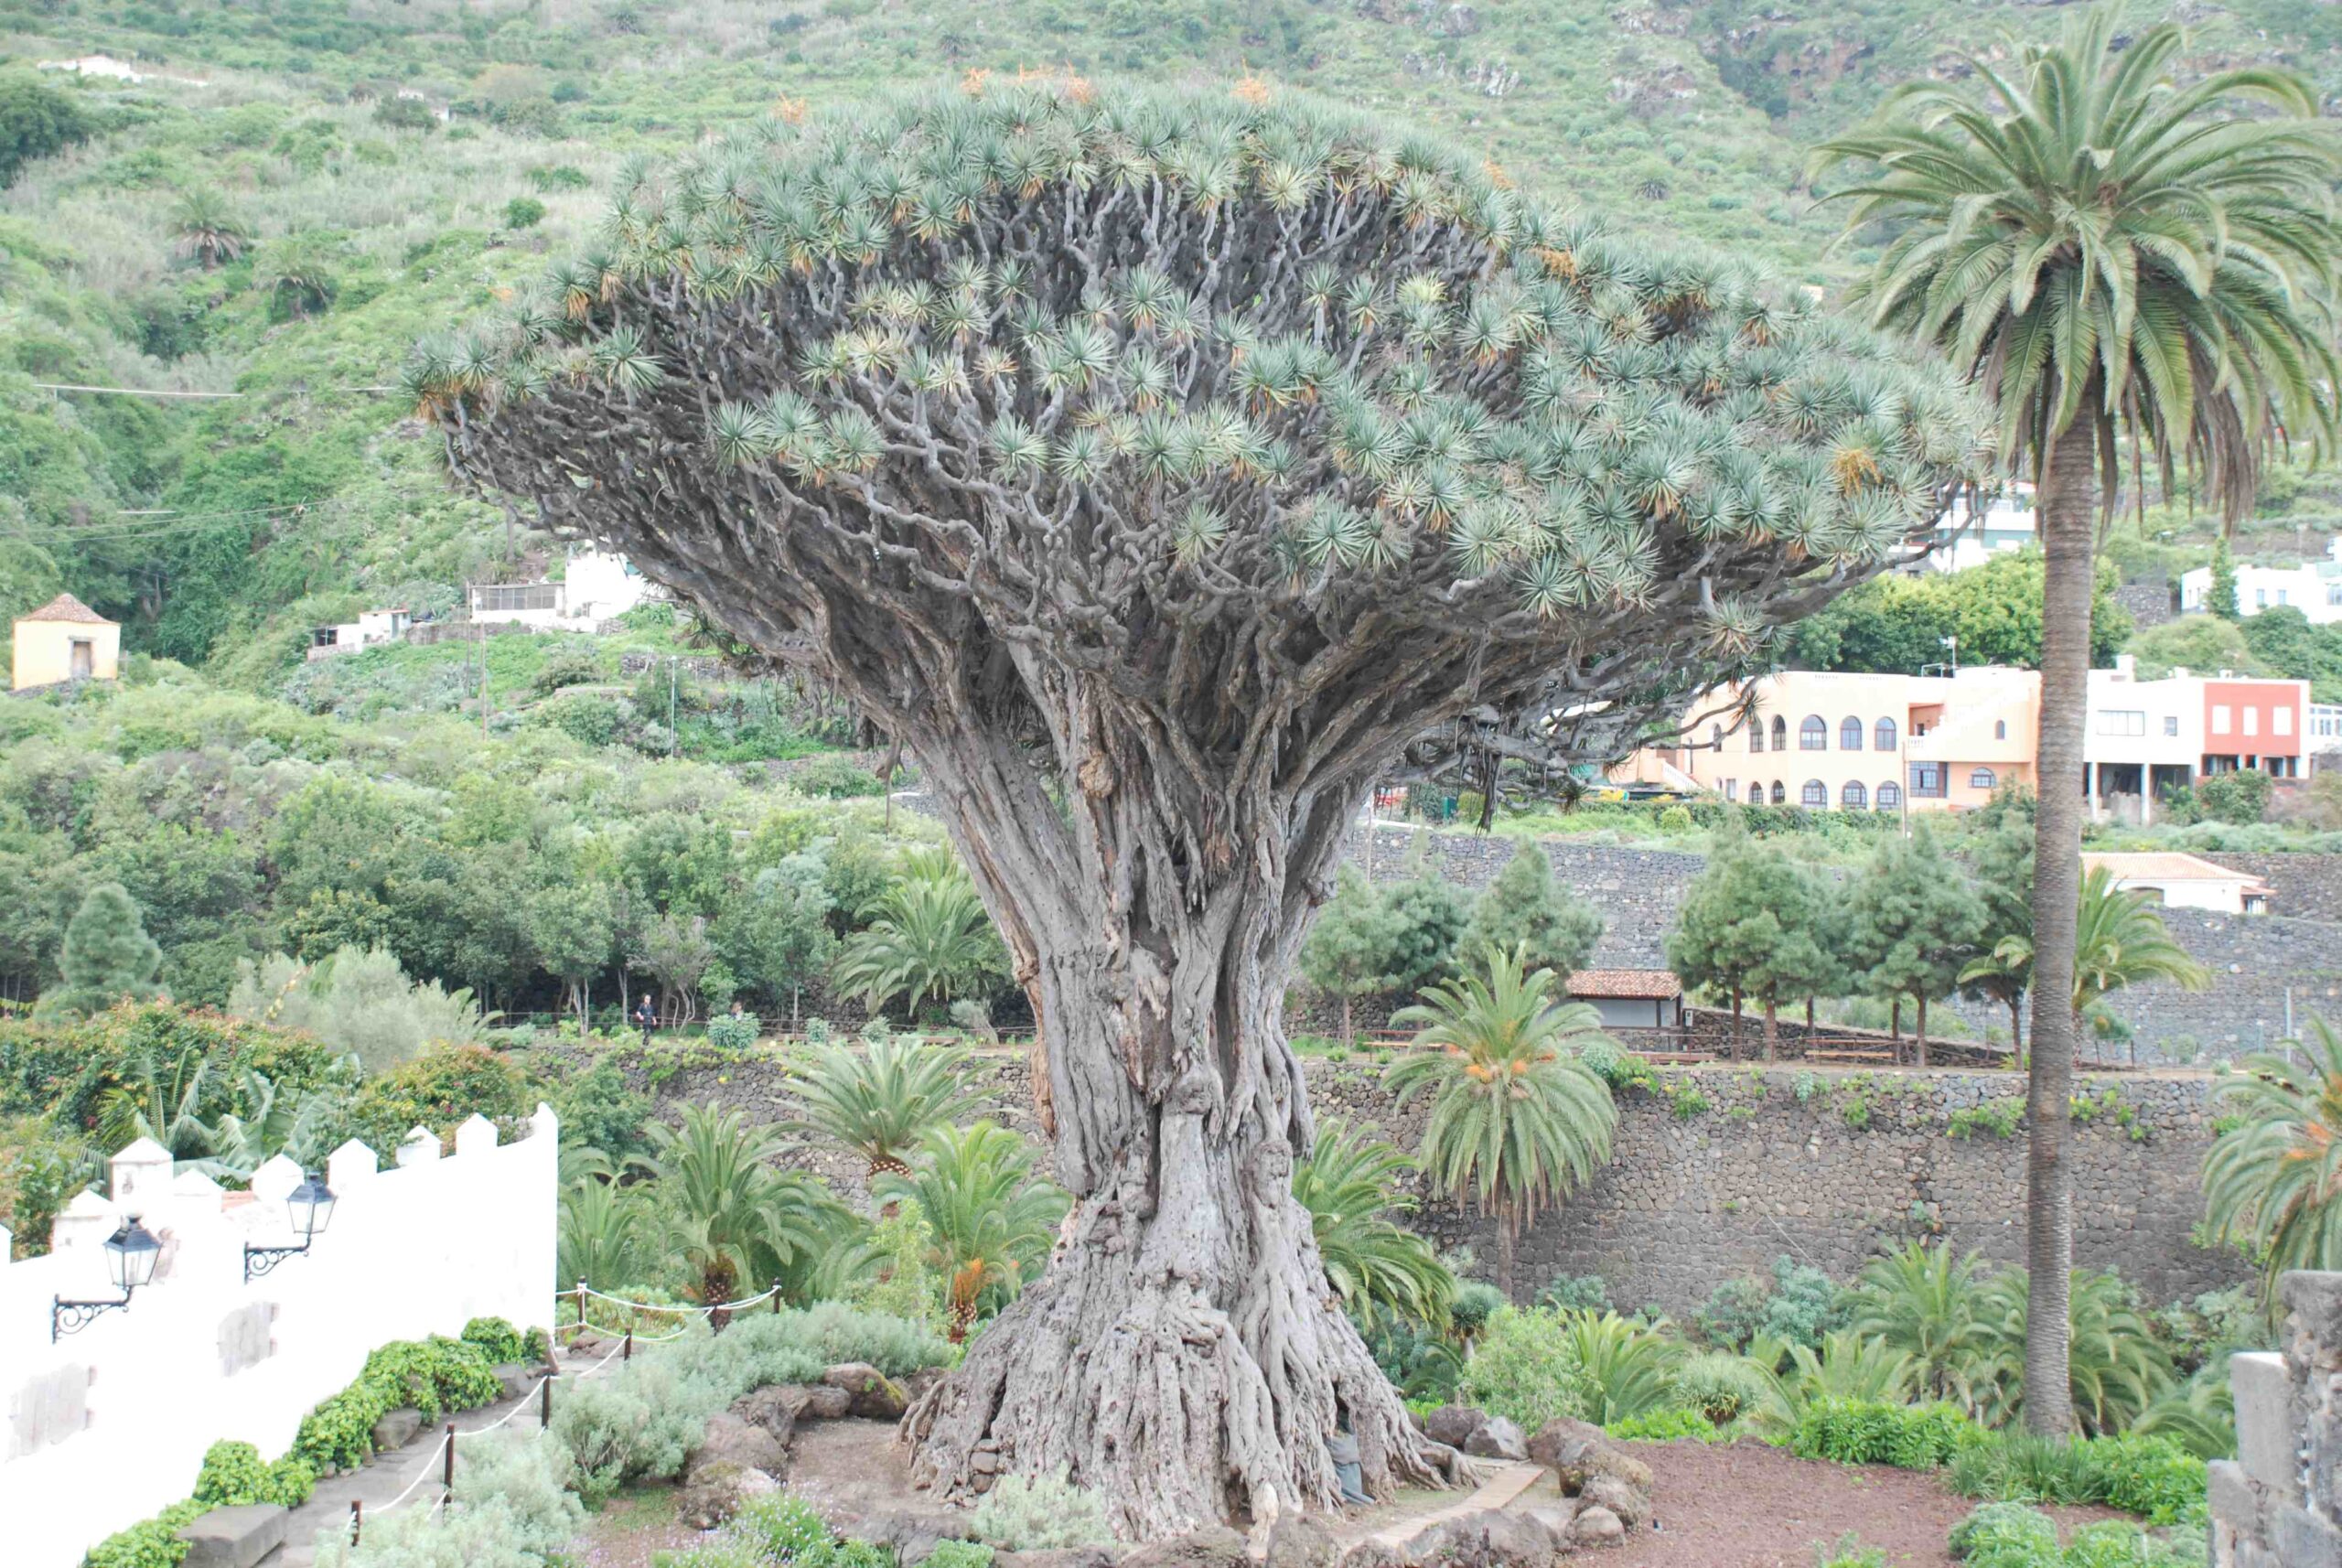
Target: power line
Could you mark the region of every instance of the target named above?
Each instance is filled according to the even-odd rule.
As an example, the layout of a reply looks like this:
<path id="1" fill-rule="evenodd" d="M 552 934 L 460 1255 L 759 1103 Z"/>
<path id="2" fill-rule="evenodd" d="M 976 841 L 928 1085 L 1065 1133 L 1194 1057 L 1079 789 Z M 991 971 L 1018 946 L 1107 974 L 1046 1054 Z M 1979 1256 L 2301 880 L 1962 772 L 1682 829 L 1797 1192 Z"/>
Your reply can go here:
<path id="1" fill-rule="evenodd" d="M 37 390 L 163 398 L 214 400 L 237 400 L 248 395 L 241 392 L 211 392 L 129 388 L 75 383 L 50 383 L 35 381 L 31 383 Z M 401 391 L 400 387 L 386 385 L 351 385 L 339 388 L 303 389 L 320 394 L 331 392 L 349 393 L 390 393 Z"/>

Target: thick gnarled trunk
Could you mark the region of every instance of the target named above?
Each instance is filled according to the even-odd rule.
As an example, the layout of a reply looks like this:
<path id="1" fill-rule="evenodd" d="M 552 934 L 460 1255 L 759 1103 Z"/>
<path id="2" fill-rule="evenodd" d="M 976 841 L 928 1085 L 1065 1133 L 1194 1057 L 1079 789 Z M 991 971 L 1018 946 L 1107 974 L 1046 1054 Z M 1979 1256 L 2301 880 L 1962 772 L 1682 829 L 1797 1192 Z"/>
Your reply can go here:
<path id="1" fill-rule="evenodd" d="M 1138 734 L 1119 733 L 1070 768 L 1063 802 L 1016 800 L 1033 782 L 942 735 L 914 742 L 1034 1001 L 1059 1178 L 1077 1199 L 1047 1271 L 973 1344 L 962 1366 L 914 1406 L 903 1426 L 916 1481 L 951 1496 L 969 1496 L 993 1474 L 1068 1471 L 1105 1496 L 1115 1529 L 1126 1539 L 1157 1538 L 1253 1512 L 1269 1487 L 1285 1508 L 1332 1509 L 1339 1492 L 1326 1441 L 1347 1421 L 1358 1438 L 1370 1490 L 1436 1479 L 1418 1456 L 1405 1409 L 1333 1295 L 1291 1183 L 1294 1162 L 1313 1136 L 1304 1079 L 1280 1025 L 1283 985 L 1311 908 L 1329 884 L 1355 792 L 1230 788 L 1205 800 L 1168 765 L 1148 768 Z"/>
<path id="2" fill-rule="evenodd" d="M 2085 413 L 2056 439 L 2041 487 L 2045 588 L 2032 972 L 2033 1023 L 2028 1086 L 2027 1262 L 2029 1273 L 2025 1410 L 2029 1430 L 2056 1436 L 2072 1429 L 2069 1376 L 2069 1279 L 2072 1253 L 2071 1176 L 2067 1152 L 2078 1028 L 2072 1006 L 2079 908 L 2083 750 L 2094 561 L 2093 517 L 2095 449 L 2091 422 Z"/>

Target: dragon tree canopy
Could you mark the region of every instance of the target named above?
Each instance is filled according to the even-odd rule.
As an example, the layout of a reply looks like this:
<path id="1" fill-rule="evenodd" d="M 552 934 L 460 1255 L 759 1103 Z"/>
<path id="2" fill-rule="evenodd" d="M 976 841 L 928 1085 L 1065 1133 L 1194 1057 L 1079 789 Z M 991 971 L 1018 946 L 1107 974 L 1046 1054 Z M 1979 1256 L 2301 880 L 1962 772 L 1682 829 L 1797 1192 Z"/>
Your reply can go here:
<path id="1" fill-rule="evenodd" d="M 1527 198 L 1471 157 L 1323 103 L 1257 91 L 1174 93 L 982 78 L 811 118 L 763 120 L 622 180 L 602 251 L 563 266 L 500 325 L 420 347 L 407 376 L 466 480 L 533 501 L 546 525 L 617 546 L 749 648 L 821 671 L 918 757 L 1036 1007 L 1044 1123 L 1076 1204 L 1053 1264 L 906 1418 L 915 1478 L 952 1495 L 1059 1466 L 1104 1493 L 1120 1532 L 1150 1539 L 1286 1503 L 1337 1506 L 1326 1435 L 1348 1423 L 1370 1490 L 1432 1479 L 1402 1403 L 1333 1296 L 1290 1174 L 1314 1136 L 1305 1084 L 1280 1023 L 1285 979 L 1361 797 L 1376 780 L 1466 768 L 1486 789 L 1620 752 L 1695 692 L 1762 665 L 1771 631 L 1918 546 L 1982 451 L 1982 413 L 1952 380 L 1725 262 L 1631 243 Z"/>

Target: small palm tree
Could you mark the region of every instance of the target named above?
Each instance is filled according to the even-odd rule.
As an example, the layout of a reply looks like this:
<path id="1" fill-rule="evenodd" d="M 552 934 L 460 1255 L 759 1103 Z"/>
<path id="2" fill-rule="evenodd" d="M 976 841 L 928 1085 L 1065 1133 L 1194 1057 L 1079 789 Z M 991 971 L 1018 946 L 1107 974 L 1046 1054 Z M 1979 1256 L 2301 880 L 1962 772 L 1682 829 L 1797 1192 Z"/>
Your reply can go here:
<path id="1" fill-rule="evenodd" d="M 1606 1425 L 1670 1407 L 1675 1392 L 1675 1373 L 1681 1359 L 1678 1341 L 1658 1329 L 1611 1312 L 1574 1311 L 1564 1315 L 1567 1321 L 1563 1339 L 1567 1359 L 1577 1368 L 1578 1383 L 1586 1403 L 1586 1421 Z"/>
<path id="2" fill-rule="evenodd" d="M 2205 1159 L 2204 1178 L 2208 1219 L 2217 1240 L 2242 1246 L 2261 1258 L 2264 1299 L 2272 1300 L 2276 1277 L 2287 1270 L 2342 1268 L 2342 1037 L 2323 1017 L 2312 1017 L 2307 1036 L 2297 1043 L 2301 1061 L 2290 1052 L 2253 1054 L 2241 1071 L 2216 1082 L 2215 1101 L 2240 1124 L 2219 1136 Z"/>
<path id="3" fill-rule="evenodd" d="M 1815 171 L 1852 164 L 1864 171 L 1847 189 L 1851 228 L 1877 221 L 1892 231 L 1863 290 L 1876 320 L 1942 348 L 1998 404 L 2000 456 L 2038 481 L 2045 575 L 2035 892 L 2036 1002 L 2028 1069 L 2035 1105 L 2063 1108 L 2070 1098 L 2078 1027 L 2057 1002 L 2073 987 L 2087 671 L 2100 480 L 2111 510 L 2120 478 L 2118 430 L 2158 454 L 2165 494 L 2174 494 L 2176 456 L 2229 521 L 2251 510 L 2264 463 L 2295 441 L 2324 446 L 2336 434 L 2335 276 L 2342 239 L 2330 193 L 2342 160 L 2310 82 L 2289 70 L 2252 66 L 2174 79 L 2186 37 L 2163 23 L 2124 36 L 2116 5 L 2079 12 L 2054 45 L 2015 44 L 2014 70 L 1973 58 L 1961 84 L 1916 83 L 1890 96 L 1875 123 L 1821 145 Z M 2072 1251 L 2067 1117 L 2044 1113 L 2029 1127 L 2027 1249 L 2041 1318 L 2061 1321 Z M 2038 1337 L 2027 1375 L 2047 1393 L 2028 1404 L 2027 1423 L 2043 1434 L 2068 1430 L 2063 1341 L 2054 1330 Z"/>
<path id="4" fill-rule="evenodd" d="M 1818 1347 L 1789 1346 L 1761 1337 L 1752 1342 L 1745 1359 L 1762 1375 L 1766 1390 L 1756 1414 L 1760 1423 L 1778 1431 L 1795 1427 L 1808 1405 L 1828 1399 L 1897 1403 L 1905 1402 L 1913 1385 L 1917 1370 L 1910 1358 L 1876 1337 L 1846 1328 L 1826 1334 Z"/>
<path id="5" fill-rule="evenodd" d="M 181 193 L 174 207 L 170 220 L 175 249 L 181 257 L 196 262 L 207 272 L 240 259 L 252 243 L 252 232 L 235 215 L 220 193 L 209 188 L 197 188 Z"/>
<path id="6" fill-rule="evenodd" d="M 2110 993 L 2131 985 L 2161 981 L 2192 992 L 2208 988 L 2211 973 L 2172 939 L 2161 916 L 2146 894 L 2116 888 L 2112 872 L 2101 865 L 2090 871 L 2082 880 L 2077 918 L 2072 1011 L 2077 1031 Z M 1991 954 L 1961 972 L 1964 984 L 1986 964 L 2021 990 L 2030 983 L 2035 950 L 2030 936 L 2017 932 L 2002 938 Z"/>
<path id="7" fill-rule="evenodd" d="M 869 925 L 844 941 L 833 974 L 841 989 L 860 993 L 874 1010 L 902 995 L 914 1013 L 929 1001 L 940 1004 L 992 989 L 1007 975 L 1005 950 L 969 877 L 947 854 L 915 856 L 904 875 L 876 900 Z"/>
<path id="8" fill-rule="evenodd" d="M 249 1107 L 249 1114 L 225 1112 L 203 1131 L 206 1157 L 186 1161 L 187 1167 L 208 1176 L 248 1179 L 262 1165 L 281 1152 L 307 1170 L 323 1166 L 330 1152 L 328 1143 L 338 1113 L 348 1101 L 348 1089 L 336 1086 L 285 1092 L 265 1075 L 248 1069 L 241 1077 L 240 1102 Z M 346 1058 L 350 1077 L 356 1077 L 355 1057 Z"/>
<path id="9" fill-rule="evenodd" d="M 624 1188 L 603 1174 L 585 1174 L 569 1182 L 564 1188 L 557 1225 L 558 1280 L 564 1284 L 584 1281 L 615 1288 L 643 1283 L 648 1260 L 645 1245 L 646 1218 L 636 1189 Z"/>
<path id="10" fill-rule="evenodd" d="M 117 1150 L 140 1138 L 151 1139 L 170 1152 L 175 1161 L 199 1159 L 213 1153 L 213 1128 L 199 1114 L 209 1083 L 209 1062 L 199 1050 L 182 1051 L 165 1070 L 150 1047 L 142 1047 L 130 1081 L 108 1088 L 94 1103 L 97 1139 L 102 1148 Z"/>
<path id="11" fill-rule="evenodd" d="M 1032 1172 L 1032 1150 L 1023 1138 L 987 1121 L 962 1130 L 938 1126 L 927 1135 L 921 1162 L 909 1175 L 884 1175 L 876 1185 L 877 1195 L 894 1201 L 915 1200 L 932 1230 L 929 1262 L 944 1277 L 948 1337 L 953 1344 L 964 1342 L 983 1305 L 1012 1299 L 1046 1263 L 1054 1235 L 1070 1203 L 1067 1193 Z"/>
<path id="12" fill-rule="evenodd" d="M 1416 1164 L 1397 1147 L 1339 1119 L 1321 1123 L 1311 1155 L 1295 1165 L 1293 1186 L 1295 1197 L 1310 1214 L 1314 1239 L 1331 1287 L 1354 1316 L 1370 1325 L 1386 1319 L 1444 1326 L 1456 1284 L 1454 1276 L 1423 1238 L 1389 1217 L 1413 1205 L 1395 1186 L 1398 1176 Z"/>
<path id="13" fill-rule="evenodd" d="M 296 320 L 328 306 L 338 286 L 324 242 L 308 235 L 292 234 L 270 242 L 258 252 L 253 277 L 254 285 L 270 295 L 274 308 Z"/>
<path id="14" fill-rule="evenodd" d="M 980 1096 L 966 1085 L 963 1069 L 969 1052 L 962 1047 L 930 1047 L 887 1038 L 876 1040 L 860 1055 L 837 1045 L 818 1048 L 812 1064 L 793 1073 L 796 1090 L 804 1106 L 804 1117 L 788 1123 L 788 1130 L 824 1136 L 865 1158 L 870 1176 L 908 1174 L 908 1158 L 933 1128 L 959 1118 L 980 1103 Z"/>
<path id="15" fill-rule="evenodd" d="M 1432 1101 L 1418 1157 L 1433 1180 L 1459 1204 L 1470 1202 L 1499 1219 L 1499 1284 L 1511 1293 L 1518 1233 L 1543 1208 L 1559 1201 L 1607 1158 L 1617 1113 L 1607 1086 L 1578 1055 L 1589 1044 L 1610 1045 L 1591 1005 L 1551 1000 L 1555 975 L 1544 968 L 1524 975 L 1521 953 L 1489 950 L 1487 978 L 1474 975 L 1423 992 L 1425 1002 L 1395 1014 L 1393 1022 L 1422 1025 L 1412 1051 L 1391 1066 L 1385 1082 L 1401 1107 L 1427 1093 Z"/>
<path id="16" fill-rule="evenodd" d="M 2173 1385 L 2172 1366 L 2129 1287 L 2116 1273 L 2077 1270 L 2069 1283 L 2069 1398 L 2082 1431 L 2092 1436 L 2123 1430 Z M 2023 1271 L 2011 1271 L 1986 1281 L 1978 1309 L 1979 1374 L 1972 1384 L 1979 1415 L 1999 1425 L 2020 1415 L 2031 1391 L 2025 1376 L 2029 1310 L 2028 1283 Z"/>
<path id="17" fill-rule="evenodd" d="M 1967 1371 L 1975 1360 L 1980 1332 L 1976 1317 L 1983 1295 L 1974 1257 L 1955 1258 L 1950 1248 L 1913 1241 L 1871 1261 L 1858 1279 L 1853 1329 L 1909 1358 L 1920 1392 L 1930 1398 L 1966 1398 Z"/>
<path id="18" fill-rule="evenodd" d="M 758 1291 L 821 1238 L 824 1210 L 833 1201 L 808 1176 L 771 1165 L 790 1146 L 776 1127 L 753 1125 L 738 1112 L 695 1104 L 686 1107 L 680 1125 L 655 1123 L 649 1129 L 652 1151 L 630 1163 L 659 1181 L 652 1223 L 658 1251 L 679 1259 L 691 1277 L 686 1294 L 711 1306 Z"/>

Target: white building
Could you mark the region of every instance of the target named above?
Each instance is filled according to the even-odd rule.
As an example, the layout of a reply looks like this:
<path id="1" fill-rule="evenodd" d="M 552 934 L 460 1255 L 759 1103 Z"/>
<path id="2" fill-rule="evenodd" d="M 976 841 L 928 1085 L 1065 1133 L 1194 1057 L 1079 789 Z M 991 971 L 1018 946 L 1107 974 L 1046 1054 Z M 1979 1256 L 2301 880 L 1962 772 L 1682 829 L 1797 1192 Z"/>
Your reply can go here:
<path id="1" fill-rule="evenodd" d="M 1981 565 L 1996 554 L 2029 547 L 2037 542 L 2035 487 L 2027 482 L 2013 481 L 1989 501 L 1981 513 L 1971 517 L 1964 508 L 1955 507 L 1935 530 L 1936 547 L 1923 561 L 1928 570 L 1947 573 Z"/>
<path id="2" fill-rule="evenodd" d="M 2111 875 L 2115 890 L 2144 893 L 2165 907 L 2203 909 L 2233 914 L 2266 914 L 2272 889 L 2266 882 L 2249 874 L 2223 867 L 2193 855 L 2180 853 L 2154 852 L 2151 853 L 2085 853 L 2080 856 L 2085 875 L 2093 870 L 2105 869 Z"/>
<path id="3" fill-rule="evenodd" d="M 472 618 L 481 622 L 515 623 L 541 629 L 589 630 L 602 621 L 620 616 L 657 595 L 655 587 L 622 555 L 586 549 L 570 556 L 562 579 L 517 584 L 467 584 L 467 598 Z"/>
<path id="4" fill-rule="evenodd" d="M 2114 671 L 2090 671 L 2084 748 L 2085 788 L 2093 819 L 2151 822 L 2160 796 L 2207 776 L 2242 769 L 2261 770 L 2280 780 L 2299 779 L 2309 729 L 2308 682 L 2175 671 L 2160 680 L 2140 680 L 2132 655 L 2118 655 Z"/>
<path id="5" fill-rule="evenodd" d="M 2342 534 L 2328 541 L 2326 558 L 2278 568 L 2241 564 L 2235 567 L 2239 615 L 2249 618 L 2272 607 L 2298 607 L 2314 625 L 2342 621 Z M 2190 570 L 2181 576 L 2181 609 L 2183 614 L 2208 613 L 2212 572 L 2208 566 Z"/>
<path id="6" fill-rule="evenodd" d="M 403 607 L 362 611 L 358 620 L 314 628 L 307 656 L 312 660 L 403 639 L 412 620 L 411 610 Z"/>
<path id="7" fill-rule="evenodd" d="M 1682 985 L 1677 975 L 1667 970 L 1595 970 L 1572 972 L 1564 987 L 1570 999 L 1594 1006 L 1605 1029 L 1679 1029 L 1683 1024 Z"/>

